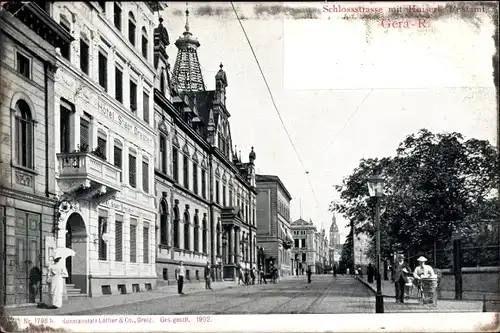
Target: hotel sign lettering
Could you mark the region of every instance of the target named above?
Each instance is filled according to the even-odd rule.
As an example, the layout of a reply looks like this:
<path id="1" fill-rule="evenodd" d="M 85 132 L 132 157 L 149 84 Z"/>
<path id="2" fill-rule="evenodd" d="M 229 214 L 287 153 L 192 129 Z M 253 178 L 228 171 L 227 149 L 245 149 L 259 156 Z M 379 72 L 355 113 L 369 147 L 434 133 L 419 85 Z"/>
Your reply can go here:
<path id="1" fill-rule="evenodd" d="M 146 134 L 135 125 L 130 122 L 123 116 L 117 113 L 110 108 L 103 101 L 99 100 L 98 105 L 99 112 L 104 115 L 113 122 L 117 124 L 128 132 L 134 135 L 140 139 L 154 146 L 154 141 L 152 137 Z"/>

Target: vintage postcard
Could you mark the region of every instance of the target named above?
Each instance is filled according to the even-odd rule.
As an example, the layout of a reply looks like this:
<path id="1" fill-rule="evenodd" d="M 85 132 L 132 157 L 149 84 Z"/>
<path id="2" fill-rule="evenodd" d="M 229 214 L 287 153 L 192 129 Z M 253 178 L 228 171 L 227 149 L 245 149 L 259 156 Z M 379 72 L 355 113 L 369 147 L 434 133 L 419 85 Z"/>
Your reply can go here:
<path id="1" fill-rule="evenodd" d="M 500 248 L 498 68 L 498 3 L 493 1 L 431 2 L 244 2 L 8 1 L 0 2 L 0 220 L 0 332 L 399 332 L 498 331 L 500 327 Z"/>

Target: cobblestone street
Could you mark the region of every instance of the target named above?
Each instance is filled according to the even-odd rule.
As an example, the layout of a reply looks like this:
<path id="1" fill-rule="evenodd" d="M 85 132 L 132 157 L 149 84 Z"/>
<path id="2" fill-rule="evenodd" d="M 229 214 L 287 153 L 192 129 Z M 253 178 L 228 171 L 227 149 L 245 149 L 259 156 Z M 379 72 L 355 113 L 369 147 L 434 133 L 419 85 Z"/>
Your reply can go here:
<path id="1" fill-rule="evenodd" d="M 335 278 L 329 275 L 313 275 L 311 284 L 306 284 L 306 277 L 291 277 L 281 281 L 277 284 L 269 284 L 245 286 L 237 286 L 235 282 L 213 283 L 214 291 L 201 290 L 200 285 L 188 285 L 185 289 L 186 295 L 182 296 L 177 295 L 173 287 L 153 292 L 119 296 L 71 300 L 59 310 L 51 310 L 31 308 L 23 308 L 11 309 L 11 315 L 53 315 L 60 314 L 83 315 L 123 314 L 136 315 L 169 315 L 226 314 L 317 314 L 340 313 L 375 313 L 375 302 L 374 293 L 365 284 L 350 276 L 339 276 Z M 405 304 L 395 304 L 392 298 L 385 298 L 385 312 L 477 312 L 481 312 L 481 302 L 467 301 L 439 301 L 437 307 L 427 306 L 419 306 L 414 299 Z"/>

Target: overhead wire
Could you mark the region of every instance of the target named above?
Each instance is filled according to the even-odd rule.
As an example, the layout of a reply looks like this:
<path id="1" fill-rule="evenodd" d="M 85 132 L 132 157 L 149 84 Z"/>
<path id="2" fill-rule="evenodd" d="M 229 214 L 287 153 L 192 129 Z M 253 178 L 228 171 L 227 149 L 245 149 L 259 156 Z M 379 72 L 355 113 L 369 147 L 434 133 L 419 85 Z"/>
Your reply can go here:
<path id="1" fill-rule="evenodd" d="M 296 154 L 303 168 L 310 187 L 310 189 L 316 202 L 317 207 L 319 208 L 319 203 L 310 178 L 309 173 L 299 153 L 283 120 L 280 112 L 278 108 L 271 90 L 262 68 L 247 33 L 237 12 L 233 2 L 230 2 L 233 10 L 241 28 L 245 37 L 250 48 L 259 70 L 264 81 L 266 87 L 270 96 L 271 101 L 278 116 L 282 126 Z"/>

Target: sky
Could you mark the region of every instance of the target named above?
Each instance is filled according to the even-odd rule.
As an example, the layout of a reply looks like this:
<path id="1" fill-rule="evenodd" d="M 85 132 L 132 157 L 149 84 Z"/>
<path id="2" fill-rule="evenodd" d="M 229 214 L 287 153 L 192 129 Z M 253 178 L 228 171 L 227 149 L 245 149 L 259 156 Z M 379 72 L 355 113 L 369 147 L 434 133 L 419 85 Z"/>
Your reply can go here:
<path id="1" fill-rule="evenodd" d="M 334 2 L 257 4 L 236 2 L 235 6 L 267 80 L 283 122 L 293 143 L 288 138 L 241 27 L 230 4 L 224 3 L 188 3 L 190 30 L 201 44 L 198 53 L 207 89 L 214 89 L 216 73 L 222 61 L 228 78 L 227 99 L 233 144 L 238 146 L 245 161 L 253 145 L 257 156 L 256 163 L 257 173 L 278 175 L 292 196 L 291 219 L 311 219 L 318 228 L 329 229 L 333 217 L 328 205 L 338 196 L 334 187 L 352 172 L 362 158 L 393 156 L 398 145 L 409 135 L 425 127 L 433 132 L 460 132 L 468 138 L 486 139 L 496 146 L 496 104 L 492 73 L 493 25 L 487 14 L 478 13 L 475 20 L 468 20 L 452 15 L 429 19 L 420 27 L 417 19 L 389 20 L 379 17 L 370 20 L 356 17 L 347 20 L 330 8 L 350 8 L 364 4 Z M 170 36 L 171 45 L 167 49 L 172 67 L 177 53 L 174 41 L 184 32 L 186 3 L 170 2 L 168 8 L 161 14 Z M 348 221 L 338 214 L 337 221 L 343 242 L 348 232 Z M 386 14 L 392 3 L 372 3 L 364 7 L 379 8 Z M 401 20 L 403 28 L 394 28 Z M 309 14 L 314 18 L 302 19 Z"/>

